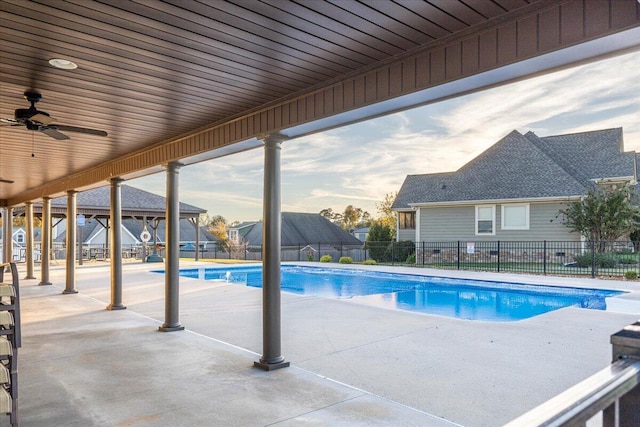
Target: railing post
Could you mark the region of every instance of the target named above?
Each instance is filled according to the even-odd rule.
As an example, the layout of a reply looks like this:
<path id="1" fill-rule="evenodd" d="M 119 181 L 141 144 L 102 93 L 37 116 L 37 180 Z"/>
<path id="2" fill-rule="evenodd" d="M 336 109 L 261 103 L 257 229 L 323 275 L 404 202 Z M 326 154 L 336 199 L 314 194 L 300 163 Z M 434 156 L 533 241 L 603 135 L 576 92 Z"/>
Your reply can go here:
<path id="1" fill-rule="evenodd" d="M 636 426 L 640 425 L 640 397 L 640 385 L 637 385 L 620 398 L 617 407 L 614 403 L 603 411 L 603 427 L 624 426 Z M 612 363 L 623 358 L 632 358 L 640 360 L 640 320 L 626 327 L 611 336 L 610 341 L 612 345 Z M 616 423 L 616 411 L 619 418 Z"/>

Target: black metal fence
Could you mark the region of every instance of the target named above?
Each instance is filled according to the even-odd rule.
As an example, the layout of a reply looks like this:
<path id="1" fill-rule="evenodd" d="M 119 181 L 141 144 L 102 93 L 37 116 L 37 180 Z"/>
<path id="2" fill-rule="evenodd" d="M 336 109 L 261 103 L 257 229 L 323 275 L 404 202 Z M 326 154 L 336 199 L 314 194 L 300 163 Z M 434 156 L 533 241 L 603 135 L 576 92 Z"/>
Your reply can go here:
<path id="1" fill-rule="evenodd" d="M 373 260 L 378 264 L 448 269 L 562 275 L 610 276 L 615 277 L 640 275 L 640 242 L 622 241 L 606 242 L 554 241 L 501 241 L 479 242 L 458 241 L 424 242 L 402 241 L 398 242 L 368 242 L 358 245 L 338 243 L 326 244 L 301 244 L 281 247 L 281 261 L 320 261 L 322 257 L 328 255 L 332 262 L 337 262 L 343 257 L 350 257 L 355 264 Z M 262 246 L 242 244 L 223 249 L 214 244 L 199 248 L 199 259 L 222 259 L 256 261 L 262 261 Z M 83 249 L 83 260 L 102 260 L 109 257 L 109 249 L 103 245 L 94 245 Z M 143 249 L 139 246 L 123 245 L 123 257 L 141 259 Z M 64 244 L 54 244 L 54 255 L 59 260 L 65 257 Z M 182 258 L 195 258 L 195 248 L 188 250 L 183 249 L 179 252 Z M 159 255 L 164 257 L 164 248 L 159 248 Z M 153 251 L 147 248 L 147 255 Z"/>
<path id="2" fill-rule="evenodd" d="M 380 264 L 397 264 L 447 269 L 565 275 L 614 276 L 629 276 L 640 275 L 640 261 L 639 242 L 624 241 L 606 242 L 544 241 L 504 241 L 482 242 L 452 241 L 440 242 L 367 242 L 368 255 Z"/>

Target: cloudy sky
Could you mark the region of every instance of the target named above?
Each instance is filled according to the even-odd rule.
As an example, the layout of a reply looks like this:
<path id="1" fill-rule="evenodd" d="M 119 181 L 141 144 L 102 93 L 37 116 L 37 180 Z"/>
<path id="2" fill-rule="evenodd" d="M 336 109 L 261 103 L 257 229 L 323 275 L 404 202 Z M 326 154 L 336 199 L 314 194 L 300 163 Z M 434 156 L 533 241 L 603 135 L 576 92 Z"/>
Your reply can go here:
<path id="1" fill-rule="evenodd" d="M 640 151 L 640 51 L 508 85 L 338 129 L 284 142 L 282 146 L 282 211 L 317 213 L 327 207 L 341 213 L 349 203 L 377 216 L 376 203 L 381 201 L 387 193 L 398 191 L 406 175 L 452 171 L 458 169 L 514 129 L 524 133 L 528 131 L 544 136 L 620 127 L 624 130 L 625 151 Z M 263 148 L 185 167 L 180 172 L 180 200 L 208 210 L 209 215 L 222 215 L 229 221 L 259 220 L 262 214 Z M 161 195 L 165 195 L 165 174 L 159 174 L 130 181 L 132 185 Z"/>

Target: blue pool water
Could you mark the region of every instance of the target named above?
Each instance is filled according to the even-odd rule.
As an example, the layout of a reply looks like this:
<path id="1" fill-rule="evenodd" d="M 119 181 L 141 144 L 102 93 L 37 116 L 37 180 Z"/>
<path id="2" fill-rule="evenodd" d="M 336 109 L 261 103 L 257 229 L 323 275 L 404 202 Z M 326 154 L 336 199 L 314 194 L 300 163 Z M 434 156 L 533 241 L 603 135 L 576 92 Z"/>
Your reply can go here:
<path id="1" fill-rule="evenodd" d="M 283 265 L 281 271 L 281 290 L 293 293 L 331 298 L 349 298 L 368 304 L 388 308 L 474 320 L 497 321 L 512 321 L 524 319 L 565 307 L 576 307 L 603 310 L 607 308 L 605 298 L 621 294 L 623 292 L 593 289 L 572 288 L 460 279 L 358 270 Z M 180 276 L 210 280 L 221 281 L 255 287 L 262 287 L 262 270 L 260 266 L 238 267 L 180 269 Z"/>

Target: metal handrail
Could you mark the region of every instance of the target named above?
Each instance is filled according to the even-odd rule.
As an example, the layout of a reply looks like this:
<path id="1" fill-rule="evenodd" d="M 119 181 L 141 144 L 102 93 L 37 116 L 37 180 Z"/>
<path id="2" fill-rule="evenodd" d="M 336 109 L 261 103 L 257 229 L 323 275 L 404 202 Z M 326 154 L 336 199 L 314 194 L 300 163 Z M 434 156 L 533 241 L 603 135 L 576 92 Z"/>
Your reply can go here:
<path id="1" fill-rule="evenodd" d="M 613 363 L 604 369 L 519 417 L 508 423 L 504 427 L 544 426 L 553 427 L 583 425 L 595 415 L 611 406 L 629 391 L 640 384 L 640 360 L 633 358 L 624 358 Z"/>

